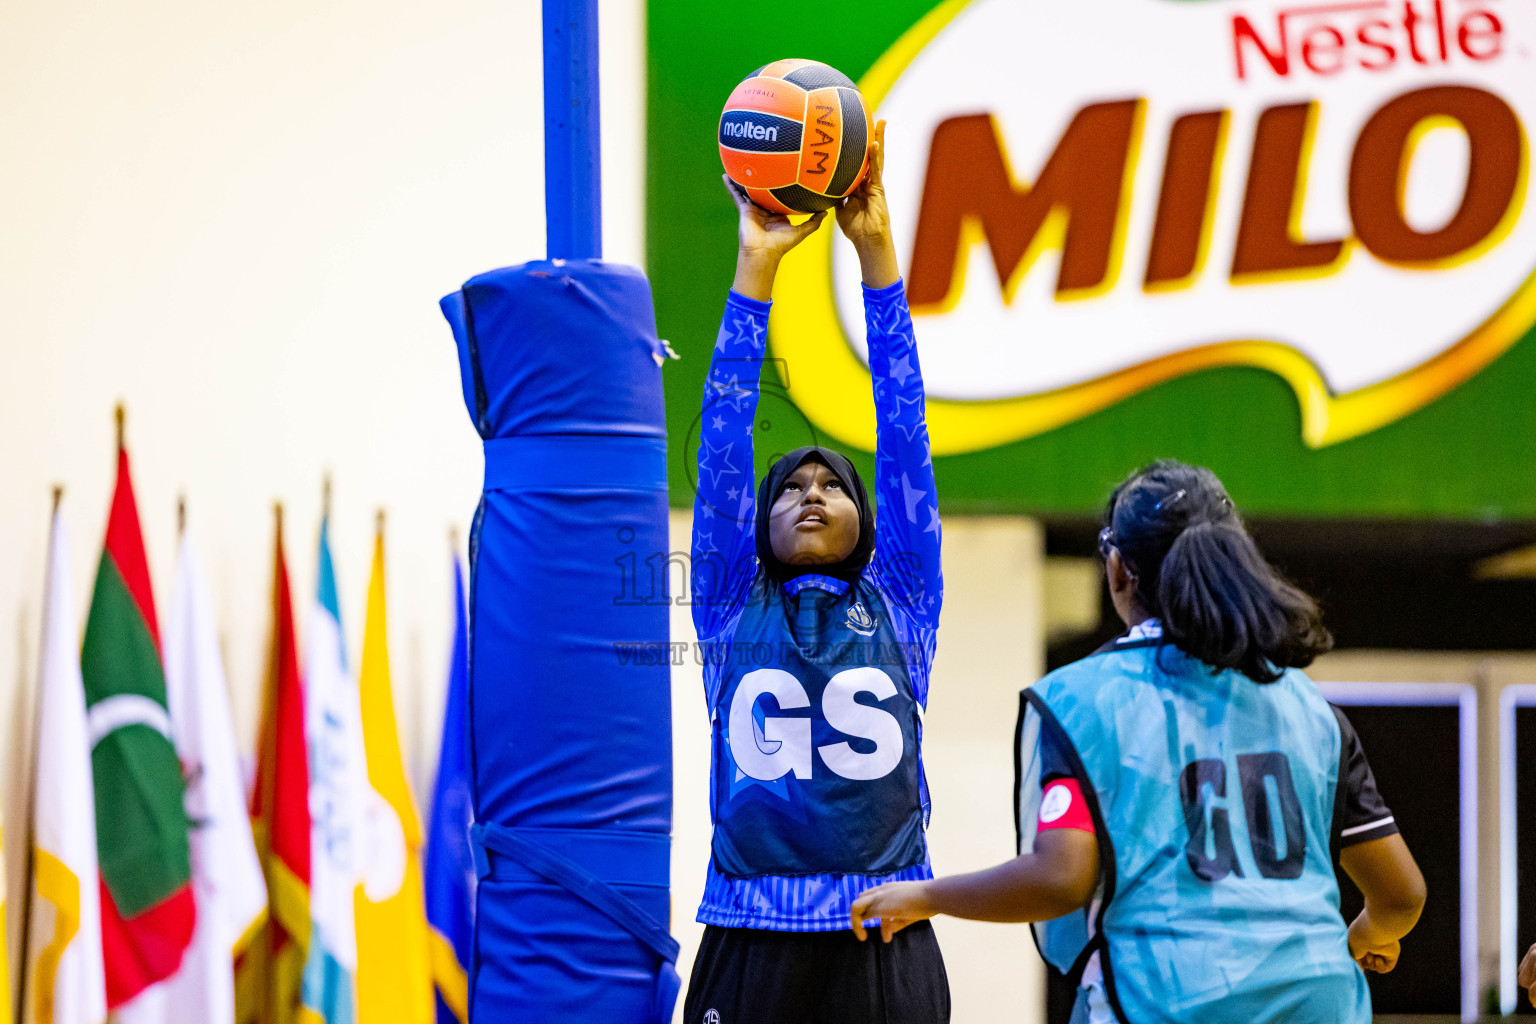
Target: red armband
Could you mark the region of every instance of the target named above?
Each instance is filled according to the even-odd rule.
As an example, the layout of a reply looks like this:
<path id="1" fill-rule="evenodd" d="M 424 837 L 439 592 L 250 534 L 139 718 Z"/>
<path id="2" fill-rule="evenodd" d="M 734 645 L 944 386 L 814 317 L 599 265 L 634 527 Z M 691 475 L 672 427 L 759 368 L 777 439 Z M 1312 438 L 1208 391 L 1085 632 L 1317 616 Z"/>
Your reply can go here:
<path id="1" fill-rule="evenodd" d="M 1096 835 L 1096 830 L 1078 782 L 1073 778 L 1054 779 L 1046 785 L 1039 810 L 1037 833 L 1055 829 L 1070 828 Z"/>

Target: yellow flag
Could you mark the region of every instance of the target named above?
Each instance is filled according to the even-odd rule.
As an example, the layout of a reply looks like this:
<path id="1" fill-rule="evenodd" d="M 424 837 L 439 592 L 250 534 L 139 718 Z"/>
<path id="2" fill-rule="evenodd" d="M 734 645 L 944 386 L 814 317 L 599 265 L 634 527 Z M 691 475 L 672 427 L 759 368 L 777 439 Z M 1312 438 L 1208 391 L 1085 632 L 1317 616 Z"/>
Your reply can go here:
<path id="1" fill-rule="evenodd" d="M 9 965 L 8 946 L 6 940 L 5 915 L 5 898 L 6 894 L 5 863 L 3 849 L 3 841 L 0 841 L 0 1024 L 12 1024 L 11 999 L 9 977 Z"/>
<path id="2" fill-rule="evenodd" d="M 356 894 L 356 912 L 358 1024 L 433 1024 L 435 1009 L 430 962 L 430 947 L 420 857 L 422 828 L 404 768 L 393 705 L 387 647 L 382 526 L 376 540 L 368 595 L 359 684 L 363 733 L 369 784 L 364 882 Z"/>

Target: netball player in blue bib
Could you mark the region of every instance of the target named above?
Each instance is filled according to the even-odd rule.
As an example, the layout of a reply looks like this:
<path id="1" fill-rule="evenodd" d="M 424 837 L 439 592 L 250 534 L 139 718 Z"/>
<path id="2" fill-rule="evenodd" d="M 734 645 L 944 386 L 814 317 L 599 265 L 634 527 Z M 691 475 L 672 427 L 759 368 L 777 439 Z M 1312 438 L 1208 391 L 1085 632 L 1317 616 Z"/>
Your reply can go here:
<path id="1" fill-rule="evenodd" d="M 1424 903 L 1423 879 L 1380 798 L 1354 731 L 1300 670 L 1333 643 L 1311 598 L 1281 578 L 1260 556 L 1216 476 L 1206 469 L 1163 461 L 1132 476 L 1112 496 L 1100 540 L 1112 599 L 1129 632 L 1094 655 L 1052 673 L 1023 695 L 1019 731 L 1019 858 L 975 874 L 881 887 L 859 897 L 850 914 L 855 933 L 878 916 L 883 939 L 937 913 L 994 921 L 1035 921 L 1039 950 L 1054 967 L 1079 981 L 1072 1022 L 1369 1024 L 1370 1000 L 1362 970 L 1390 971 Z M 1340 915 L 1334 856 L 1365 895 L 1365 909 L 1347 929 Z"/>
<path id="2" fill-rule="evenodd" d="M 817 228 L 823 214 L 798 226 L 755 207 L 733 191 L 740 213 L 738 262 L 705 389 L 692 548 L 694 620 L 704 656 L 705 695 L 712 728 L 712 852 L 698 918 L 706 927 L 683 1010 L 686 1024 L 846 1024 L 948 1021 L 950 1000 L 942 960 L 930 925 L 908 929 L 887 947 L 859 944 L 846 926 L 855 896 L 883 881 L 932 878 L 925 836 L 927 796 L 918 749 L 942 593 L 939 522 L 912 323 L 896 263 L 881 179 L 883 123 L 876 128 L 869 180 L 837 210 L 837 223 L 859 252 L 877 423 L 876 516 L 855 468 L 841 454 L 822 447 L 799 448 L 778 459 L 753 489 L 753 429 L 773 278 L 781 256 Z"/>

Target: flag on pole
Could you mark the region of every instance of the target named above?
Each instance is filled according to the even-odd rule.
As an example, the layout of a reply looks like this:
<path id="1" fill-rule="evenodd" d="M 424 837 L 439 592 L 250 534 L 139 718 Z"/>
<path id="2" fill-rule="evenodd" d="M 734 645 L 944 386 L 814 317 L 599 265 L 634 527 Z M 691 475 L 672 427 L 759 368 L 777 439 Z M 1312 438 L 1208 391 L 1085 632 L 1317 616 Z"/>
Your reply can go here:
<path id="1" fill-rule="evenodd" d="M 355 1018 L 355 978 L 358 964 L 355 928 L 355 893 L 362 880 L 361 861 L 368 787 L 358 688 L 347 668 L 333 562 L 329 544 L 327 515 L 320 528 L 317 598 L 310 615 L 306 672 L 306 725 L 310 770 L 309 798 L 312 853 L 310 899 L 312 930 L 303 983 L 303 1007 L 326 1024 L 353 1024 Z"/>
<path id="2" fill-rule="evenodd" d="M 365 1024 L 429 1024 L 435 1016 L 420 856 L 422 829 L 404 768 L 393 705 L 387 648 L 382 523 L 381 515 L 368 594 L 360 673 L 361 711 L 370 794 L 367 810 L 369 855 L 363 886 L 356 899 L 358 1017 Z"/>
<path id="3" fill-rule="evenodd" d="M 126 452 L 119 438 L 116 486 L 81 652 L 96 803 L 102 939 L 109 1007 L 116 1008 L 153 983 L 176 973 L 193 932 L 195 913 L 182 769 L 172 742 L 158 626 Z"/>
<path id="4" fill-rule="evenodd" d="M 6 872 L 3 848 L 3 839 L 0 839 L 0 1024 L 11 1024 L 12 1020 L 9 974 L 9 961 L 5 922 L 6 884 Z"/>
<path id="5" fill-rule="evenodd" d="M 51 533 L 41 647 L 36 754 L 33 868 L 28 894 L 30 905 L 23 1019 L 28 1024 L 102 1024 L 108 1014 L 101 938 L 95 810 L 90 747 L 67 531 L 56 501 Z"/>
<path id="6" fill-rule="evenodd" d="M 462 565 L 454 552 L 455 620 L 439 759 L 431 809 L 426 858 L 426 900 L 438 1024 L 468 1024 L 467 976 L 472 938 L 474 887 L 477 881 L 468 834 L 473 814 L 470 786 L 468 747 L 468 697 L 467 616 Z"/>
<path id="7" fill-rule="evenodd" d="M 216 625 L 195 547 L 184 531 L 165 639 L 165 671 L 168 703 L 176 751 L 187 773 L 187 806 L 194 825 L 190 840 L 197 923 L 179 972 L 147 989 L 115 1012 L 116 1024 L 235 1024 L 234 957 L 266 911 L 266 889 L 246 809 Z"/>
<path id="8" fill-rule="evenodd" d="M 265 873 L 269 904 L 268 918 L 249 944 L 237 965 L 237 1014 L 240 1021 L 255 1024 L 293 1024 L 299 1018 L 300 990 L 310 931 L 309 888 L 311 854 L 307 760 L 304 741 L 303 694 L 297 659 L 290 589 L 282 542 L 281 511 L 278 507 L 273 581 L 273 626 L 251 808 L 255 845 Z"/>

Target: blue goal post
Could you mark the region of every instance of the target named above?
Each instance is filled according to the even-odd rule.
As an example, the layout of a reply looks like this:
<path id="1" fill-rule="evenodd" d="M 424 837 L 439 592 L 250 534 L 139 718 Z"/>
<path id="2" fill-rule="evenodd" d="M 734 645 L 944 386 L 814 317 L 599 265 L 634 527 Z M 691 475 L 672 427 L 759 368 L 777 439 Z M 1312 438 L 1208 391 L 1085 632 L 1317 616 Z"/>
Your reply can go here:
<path id="1" fill-rule="evenodd" d="M 598 9 L 597 0 L 542 0 L 545 139 L 545 184 L 547 249 L 548 259 L 601 259 L 602 235 Z"/>

